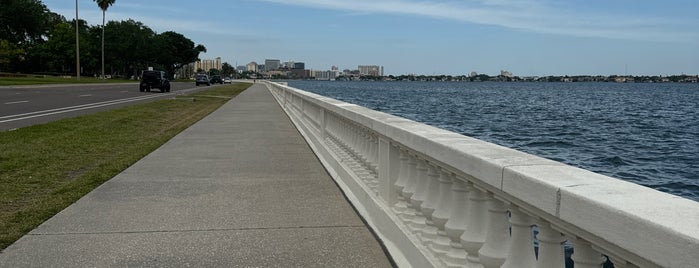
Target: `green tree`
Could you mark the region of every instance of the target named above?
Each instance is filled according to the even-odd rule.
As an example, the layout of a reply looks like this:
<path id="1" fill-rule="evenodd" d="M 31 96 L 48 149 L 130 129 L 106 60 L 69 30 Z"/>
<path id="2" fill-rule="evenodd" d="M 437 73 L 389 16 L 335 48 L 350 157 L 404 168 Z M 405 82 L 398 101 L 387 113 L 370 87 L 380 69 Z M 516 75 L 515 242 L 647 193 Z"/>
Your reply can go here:
<path id="1" fill-rule="evenodd" d="M 107 23 L 105 34 L 105 50 L 109 50 L 110 54 L 106 56 L 105 61 L 108 62 L 107 67 L 111 69 L 110 73 L 119 75 L 130 76 L 130 75 L 137 76 L 141 70 L 154 65 L 154 59 L 150 55 L 154 50 L 151 43 L 155 37 L 155 32 L 140 22 L 129 19 L 125 21 L 111 21 Z"/>
<path id="2" fill-rule="evenodd" d="M 52 30 L 53 26 L 59 23 L 65 22 L 65 18 L 55 13 L 50 12 L 44 4 L 39 0 L 2 0 L 0 3 L 0 43 L 5 43 L 0 50 L 0 65 L 3 70 L 12 71 L 12 72 L 30 70 L 37 67 L 27 60 L 27 53 L 30 53 L 36 45 L 43 43 L 48 32 Z"/>
<path id="3" fill-rule="evenodd" d="M 178 69 L 187 64 L 194 62 L 199 59 L 198 57 L 201 52 L 206 52 L 206 48 L 200 44 L 195 46 L 193 41 L 178 33 L 170 31 L 168 31 L 158 35 L 154 38 L 156 62 L 163 66 L 171 78 Z"/>
<path id="4" fill-rule="evenodd" d="M 227 77 L 234 77 L 236 72 L 234 67 L 228 63 L 226 62 L 225 61 L 222 65 L 222 74 Z"/>
<path id="5" fill-rule="evenodd" d="M 0 72 L 4 71 L 8 71 L 10 67 L 10 63 L 18 59 L 20 55 L 24 54 L 24 50 L 15 45 L 16 44 L 11 43 L 7 40 L 0 39 Z"/>
<path id="6" fill-rule="evenodd" d="M 114 4 L 115 0 L 94 0 L 103 12 L 102 31 L 102 70 L 101 75 L 103 79 L 105 74 L 104 69 L 104 44 L 105 22 L 106 12 L 109 7 Z"/>

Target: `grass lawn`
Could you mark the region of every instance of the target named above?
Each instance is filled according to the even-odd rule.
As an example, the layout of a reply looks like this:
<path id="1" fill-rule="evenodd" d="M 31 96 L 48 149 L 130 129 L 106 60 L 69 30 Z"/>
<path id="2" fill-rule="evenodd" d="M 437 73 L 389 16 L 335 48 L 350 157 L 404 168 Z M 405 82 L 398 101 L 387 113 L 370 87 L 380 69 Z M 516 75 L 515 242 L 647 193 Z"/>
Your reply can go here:
<path id="1" fill-rule="evenodd" d="M 37 226 L 157 148 L 183 130 L 212 112 L 251 85 L 240 83 L 219 87 L 186 96 L 187 100 L 164 100 L 107 111 L 8 131 L 0 132 L 0 249 L 3 249 Z"/>
<path id="2" fill-rule="evenodd" d="M 52 84 L 70 84 L 93 83 L 136 83 L 139 82 L 135 80 L 117 79 L 106 79 L 104 80 L 91 77 L 83 77 L 79 80 L 72 78 L 50 77 L 0 77 L 0 86 L 27 85 Z"/>

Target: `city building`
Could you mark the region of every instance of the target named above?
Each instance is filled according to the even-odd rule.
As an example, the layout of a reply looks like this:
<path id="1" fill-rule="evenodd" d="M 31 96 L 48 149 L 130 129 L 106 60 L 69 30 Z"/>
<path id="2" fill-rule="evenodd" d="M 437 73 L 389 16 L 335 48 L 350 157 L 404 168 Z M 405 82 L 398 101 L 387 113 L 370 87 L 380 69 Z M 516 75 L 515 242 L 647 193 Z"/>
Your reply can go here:
<path id="1" fill-rule="evenodd" d="M 250 72 L 258 72 L 258 65 L 255 61 L 248 63 L 246 66 L 246 70 Z"/>
<path id="2" fill-rule="evenodd" d="M 221 57 L 217 57 L 214 59 L 206 59 L 194 62 L 194 70 L 197 71 L 202 70 L 203 72 L 207 72 L 212 69 L 222 70 L 222 66 Z"/>
<path id="3" fill-rule="evenodd" d="M 277 70 L 280 69 L 281 65 L 281 64 L 280 60 L 276 59 L 266 59 L 265 62 L 265 66 L 264 70 L 267 71 Z"/>
<path id="4" fill-rule="evenodd" d="M 316 81 L 317 80 L 335 80 L 338 72 L 336 71 L 329 70 L 325 71 L 319 71 L 313 70 L 312 73 L 312 77 L 314 77 Z"/>
<path id="5" fill-rule="evenodd" d="M 500 75 L 504 77 L 510 78 L 514 77 L 513 76 L 512 72 L 504 70 L 501 70 L 501 74 Z"/>
<path id="6" fill-rule="evenodd" d="M 303 62 L 294 62 L 293 69 L 303 69 L 301 70 L 305 69 L 305 63 Z"/>
<path id="7" fill-rule="evenodd" d="M 282 68 L 285 69 L 293 69 L 294 67 L 294 63 L 295 65 L 294 61 L 287 61 L 282 64 Z"/>
<path id="8" fill-rule="evenodd" d="M 247 70 L 247 67 L 244 65 L 240 65 L 236 67 L 236 71 L 240 72 L 238 73 L 243 72 Z"/>
<path id="9" fill-rule="evenodd" d="M 371 65 L 359 65 L 358 67 L 359 73 L 360 75 L 379 76 L 383 76 L 384 70 L 383 71 L 383 66 Z"/>
<path id="10" fill-rule="evenodd" d="M 311 77 L 310 70 L 302 69 L 294 68 L 296 69 L 292 69 L 289 74 L 289 78 L 294 79 L 309 79 L 307 78 Z"/>

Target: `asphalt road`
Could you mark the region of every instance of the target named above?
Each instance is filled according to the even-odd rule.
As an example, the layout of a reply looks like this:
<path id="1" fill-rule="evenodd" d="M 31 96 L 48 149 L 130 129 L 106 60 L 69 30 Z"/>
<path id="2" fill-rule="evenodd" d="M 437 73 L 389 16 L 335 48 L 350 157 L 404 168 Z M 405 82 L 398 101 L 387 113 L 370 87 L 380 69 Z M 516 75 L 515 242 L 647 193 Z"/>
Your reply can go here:
<path id="1" fill-rule="evenodd" d="M 210 88 L 205 86 L 196 87 L 193 82 L 189 83 L 182 83 L 172 82 L 171 93 L 160 93 L 157 89 L 152 92 L 139 92 L 138 83 L 114 84 L 90 84 L 22 86 L 0 87 L 0 131 L 4 131 L 57 120 L 116 108 L 125 106 L 153 101 L 158 99 L 171 98 L 177 95 Z"/>

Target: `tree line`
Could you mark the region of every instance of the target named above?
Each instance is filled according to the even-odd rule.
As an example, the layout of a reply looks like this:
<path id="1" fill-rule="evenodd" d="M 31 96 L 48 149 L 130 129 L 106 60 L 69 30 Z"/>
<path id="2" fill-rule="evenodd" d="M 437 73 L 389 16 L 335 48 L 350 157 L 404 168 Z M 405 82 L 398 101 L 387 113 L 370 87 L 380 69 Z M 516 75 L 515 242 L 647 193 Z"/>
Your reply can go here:
<path id="1" fill-rule="evenodd" d="M 197 60 L 200 53 L 207 51 L 203 45 L 195 43 L 180 33 L 169 31 L 157 33 L 141 22 L 130 19 L 123 21 L 110 21 L 103 27 L 99 25 L 89 25 L 83 20 L 78 20 L 78 35 L 80 42 L 80 74 L 90 76 L 98 76 L 101 72 L 102 37 L 104 37 L 104 62 L 105 74 L 118 77 L 127 77 L 138 76 L 141 70 L 151 67 L 165 71 L 171 76 L 181 67 Z M 0 5 L 0 72 L 66 75 L 76 75 L 76 24 L 74 19 L 69 21 L 64 17 L 51 11 L 39 0 L 1 0 Z"/>

